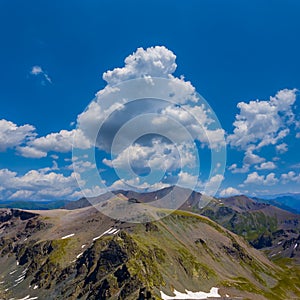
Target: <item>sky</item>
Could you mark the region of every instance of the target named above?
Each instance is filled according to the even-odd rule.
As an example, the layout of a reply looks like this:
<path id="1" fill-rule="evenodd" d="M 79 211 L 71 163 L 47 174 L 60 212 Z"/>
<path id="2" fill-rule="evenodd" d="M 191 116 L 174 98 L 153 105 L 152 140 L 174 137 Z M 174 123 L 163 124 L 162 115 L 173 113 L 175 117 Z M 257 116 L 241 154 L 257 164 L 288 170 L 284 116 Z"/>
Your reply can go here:
<path id="1" fill-rule="evenodd" d="M 0 200 L 78 199 L 83 195 L 89 196 L 101 193 L 107 189 L 134 188 L 158 189 L 175 183 L 220 196 L 243 194 L 254 196 L 300 192 L 300 119 L 299 115 L 300 63 L 300 37 L 299 1 L 229 1 L 143 1 L 11 1 L 3 0 L 0 4 L 0 28 L 1 36 L 0 59 Z M 167 102 L 148 99 L 127 103 L 123 94 L 130 85 L 136 82 L 148 85 L 156 96 L 172 95 Z M 131 86 L 134 95 L 141 87 Z M 159 89 L 162 81 L 168 88 Z M 99 123 L 103 121 L 103 128 L 98 132 Z M 95 170 L 100 176 L 91 178 Z M 128 157 L 132 171 L 128 172 Z M 112 142 L 120 129 L 122 133 Z M 116 84 L 120 90 L 114 91 Z"/>

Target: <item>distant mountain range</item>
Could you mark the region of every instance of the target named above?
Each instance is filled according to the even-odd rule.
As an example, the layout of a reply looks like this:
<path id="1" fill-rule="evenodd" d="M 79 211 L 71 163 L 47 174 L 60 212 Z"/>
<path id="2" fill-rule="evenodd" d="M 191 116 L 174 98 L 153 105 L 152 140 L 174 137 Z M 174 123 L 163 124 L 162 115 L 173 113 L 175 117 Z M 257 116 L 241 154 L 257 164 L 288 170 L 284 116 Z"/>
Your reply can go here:
<path id="1" fill-rule="evenodd" d="M 287 197 L 291 197 L 297 199 L 299 199 L 300 201 L 300 193 L 283 193 L 279 194 L 265 195 L 263 195 L 257 198 L 268 199 L 274 199 L 287 196 Z"/>
<path id="2" fill-rule="evenodd" d="M 0 208 L 16 208 L 30 210 L 45 210 L 61 208 L 66 206 L 70 201 L 66 200 L 46 201 L 40 201 L 36 200 L 32 201 L 15 201 L 9 200 L 3 201 L 4 200 L 0 201 Z"/>
<path id="3" fill-rule="evenodd" d="M 286 193 L 288 194 L 271 195 L 259 197 L 257 197 L 253 198 L 260 202 L 268 203 L 275 206 L 291 211 L 291 212 L 300 213 L 300 194 L 298 193 L 293 194 L 291 193 Z"/>
<path id="4" fill-rule="evenodd" d="M 45 200 L 41 201 L 37 200 L 30 200 L 32 201 L 25 200 L 21 201 L 5 200 L 0 201 L 0 208 L 11 208 L 28 209 L 45 210 L 61 208 L 72 209 L 81 208 L 85 207 L 90 206 L 92 201 L 105 201 L 107 197 L 110 197 L 111 193 L 106 194 L 102 195 L 88 199 L 84 198 L 79 199 L 74 201 L 66 200 L 54 200 L 56 201 Z M 269 204 L 290 212 L 300 214 L 300 193 L 284 193 L 286 194 L 267 195 L 256 197 L 248 197 L 260 203 L 264 203 Z M 133 191 L 118 190 L 113 192 L 115 194 L 122 194 L 129 197 L 138 199 L 142 196 L 145 200 L 146 195 L 151 199 L 155 199 L 155 197 L 161 197 L 169 192 L 173 188 L 171 187 L 152 192 L 148 192 L 140 193 Z"/>

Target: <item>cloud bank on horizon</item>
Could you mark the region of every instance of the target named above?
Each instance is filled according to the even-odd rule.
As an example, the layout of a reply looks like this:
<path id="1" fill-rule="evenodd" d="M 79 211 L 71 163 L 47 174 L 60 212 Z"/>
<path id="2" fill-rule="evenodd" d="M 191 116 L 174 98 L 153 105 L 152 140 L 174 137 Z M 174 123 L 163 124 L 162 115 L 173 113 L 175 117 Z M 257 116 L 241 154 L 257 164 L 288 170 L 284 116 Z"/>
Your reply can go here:
<path id="1" fill-rule="evenodd" d="M 173 184 L 178 178 L 189 188 L 189 182 L 198 181 L 197 189 L 223 181 L 222 187 L 219 191 L 220 197 L 243 193 L 268 193 L 268 188 L 277 185 L 294 189 L 300 181 L 300 174 L 296 167 L 299 161 L 286 161 L 288 153 L 293 145 L 293 140 L 300 138 L 300 122 L 294 112 L 297 98 L 297 89 L 282 89 L 266 100 L 252 100 L 248 102 L 240 102 L 236 105 L 239 111 L 233 120 L 232 129 L 224 130 L 213 126 L 214 121 L 205 107 L 200 105 L 196 90 L 192 83 L 174 75 L 177 67 L 175 53 L 163 46 L 157 46 L 145 49 L 139 48 L 125 59 L 124 66 L 103 73 L 103 78 L 107 84 L 104 89 L 100 90 L 84 112 L 77 115 L 77 129 L 69 130 L 65 129 L 42 136 L 38 136 L 38 130 L 31 124 L 18 125 L 9 120 L 0 120 L 0 152 L 12 151 L 16 157 L 20 156 L 26 159 L 41 159 L 51 156 L 54 164 L 47 168 L 29 170 L 22 175 L 8 168 L 0 170 L 0 199 L 40 199 L 63 198 L 73 199 L 82 196 L 77 184 L 76 177 L 84 186 L 84 181 L 72 167 L 83 172 L 98 167 L 101 173 L 108 173 L 106 184 L 113 189 L 127 188 L 133 185 L 140 188 L 157 189 Z M 117 91 L 117 85 L 129 80 L 144 79 L 150 86 L 156 77 L 167 79 L 169 83 L 167 92 L 179 105 L 171 105 L 157 101 L 145 100 L 141 103 L 126 105 L 126 100 L 119 98 L 113 102 L 103 102 L 103 95 L 114 96 Z M 215 171 L 210 178 L 203 179 L 192 167 L 198 163 L 193 146 L 170 122 L 169 117 L 183 125 L 198 144 L 198 150 L 203 149 L 217 151 L 223 144 L 225 135 L 229 151 L 243 156 L 243 159 L 232 160 L 224 175 Z M 125 123 L 139 115 L 156 112 L 156 119 L 142 119 L 140 126 L 150 128 L 161 135 L 150 135 L 129 145 L 130 137 L 124 134 L 119 147 L 112 149 L 113 137 Z M 139 177 L 119 179 L 111 175 L 113 167 L 124 168 L 130 155 L 132 169 L 139 175 L 144 176 L 150 170 L 165 170 L 165 176 L 157 182 L 146 182 Z M 84 157 L 75 157 L 72 163 L 68 157 L 58 166 L 57 160 L 63 155 L 71 155 L 75 135 L 76 149 L 91 149 L 97 135 L 96 144 L 99 154 L 99 167 L 92 164 Z M 38 66 L 32 66 L 31 76 L 40 76 L 50 84 L 52 79 Z M 95 185 L 92 190 L 89 186 L 84 192 L 87 195 L 95 195 L 104 191 Z M 175 137 L 180 142 L 175 146 L 163 136 Z M 182 169 L 178 163 L 179 152 L 183 154 L 181 162 L 186 168 Z M 202 128 L 195 126 L 195 116 L 201 120 Z M 105 120 L 103 130 L 98 134 L 98 124 Z"/>

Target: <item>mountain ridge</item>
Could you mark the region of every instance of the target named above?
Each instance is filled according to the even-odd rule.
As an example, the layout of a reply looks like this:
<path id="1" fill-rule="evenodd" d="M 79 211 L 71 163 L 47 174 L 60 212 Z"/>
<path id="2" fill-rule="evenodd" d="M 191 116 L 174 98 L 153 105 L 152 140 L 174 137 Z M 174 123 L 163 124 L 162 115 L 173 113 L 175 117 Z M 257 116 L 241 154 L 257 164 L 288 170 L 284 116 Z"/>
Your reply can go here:
<path id="1" fill-rule="evenodd" d="M 251 299 L 278 299 L 300 295 L 296 282 L 287 289 L 278 279 L 288 276 L 287 271 L 271 262 L 260 252 L 252 248 L 240 237 L 207 218 L 196 213 L 185 211 L 176 211 L 158 221 L 144 224 L 129 224 L 116 221 L 101 214 L 93 206 L 74 210 L 25 211 L 29 216 L 22 220 L 18 212 L 7 210 L 0 210 L 6 221 L 1 223 L 0 246 L 0 263 L 4 268 L 1 274 L 3 283 L 0 287 L 4 299 L 11 297 L 24 297 L 24 289 L 31 298 L 48 299 L 159 299 L 161 291 L 167 295 L 172 295 L 173 290 L 209 291 L 213 287 L 218 287 L 221 295 L 231 300 L 239 297 Z"/>

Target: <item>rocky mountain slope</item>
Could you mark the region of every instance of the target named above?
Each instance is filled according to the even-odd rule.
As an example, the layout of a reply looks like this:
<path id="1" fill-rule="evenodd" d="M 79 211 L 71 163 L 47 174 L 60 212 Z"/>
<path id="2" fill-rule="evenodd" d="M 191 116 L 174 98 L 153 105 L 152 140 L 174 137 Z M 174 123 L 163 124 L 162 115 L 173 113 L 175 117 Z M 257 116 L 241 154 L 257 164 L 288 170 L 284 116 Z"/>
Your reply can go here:
<path id="1" fill-rule="evenodd" d="M 74 210 L 24 211 L 5 209 L 0 211 L 0 298 L 5 299 L 149 299 L 159 299 L 165 295 L 173 296 L 174 289 L 182 293 L 186 290 L 196 292 L 202 291 L 207 293 L 213 289 L 217 289 L 217 295 L 226 299 L 300 299 L 299 272 L 297 268 L 290 269 L 287 262 L 281 262 L 281 266 L 272 262 L 261 252 L 253 248 L 240 237 L 207 218 L 188 211 L 177 211 L 156 222 L 143 224 L 131 224 L 115 221 L 101 214 L 93 206 Z M 160 213 L 163 217 L 168 211 L 161 209 Z M 121 198 L 124 202 L 130 200 L 123 195 Z"/>
<path id="2" fill-rule="evenodd" d="M 180 209 L 197 213 L 208 217 L 233 232 L 244 237 L 254 248 L 265 250 L 270 259 L 287 258 L 291 258 L 298 263 L 300 263 L 300 236 L 300 215 L 279 208 L 267 203 L 263 203 L 245 196 L 237 196 L 219 199 L 204 196 L 200 193 L 193 191 L 188 192 L 184 189 L 177 189 L 175 196 L 176 201 L 182 197 L 187 193 L 189 196 L 185 202 L 181 205 Z M 146 203 L 162 198 L 173 190 L 173 186 L 152 192 L 139 193 L 132 191 L 128 191 L 120 190 L 113 193 L 122 195 L 130 199 L 134 199 L 139 202 Z M 100 203 L 108 199 L 111 194 L 106 194 L 90 199 L 84 198 L 66 205 L 66 209 L 73 209 L 91 206 L 91 203 Z"/>
<path id="3" fill-rule="evenodd" d="M 195 212 L 208 217 L 233 232 L 243 237 L 255 248 L 265 250 L 271 259 L 283 258 L 293 258 L 298 264 L 300 261 L 300 231 L 300 215 L 279 208 L 275 206 L 252 199 L 245 196 L 237 196 L 219 199 L 206 197 L 200 193 L 190 190 L 188 199 L 181 205 L 180 210 Z M 120 190 L 113 193 L 117 194 L 121 194 L 126 197 L 143 203 L 147 203 L 163 197 L 172 191 L 173 187 L 171 187 L 152 192 L 140 193 L 132 191 L 128 191 Z M 98 203 L 107 199 L 110 194 L 106 194 L 90 199 L 84 198 L 66 205 L 66 209 L 74 209 L 82 207 L 87 207 L 94 203 Z M 186 190 L 184 189 L 178 189 L 174 197 L 180 199 Z"/>
<path id="4" fill-rule="evenodd" d="M 245 196 L 235 196 L 222 199 L 213 199 L 207 206 L 202 209 L 198 209 L 194 205 L 193 209 L 215 221 L 233 232 L 243 237 L 253 246 L 258 249 L 265 249 L 270 258 L 274 259 L 282 257 L 289 258 L 293 258 L 298 264 L 300 261 L 300 249 L 297 247 L 300 246 L 300 216 L 265 203 L 260 203 Z"/>

